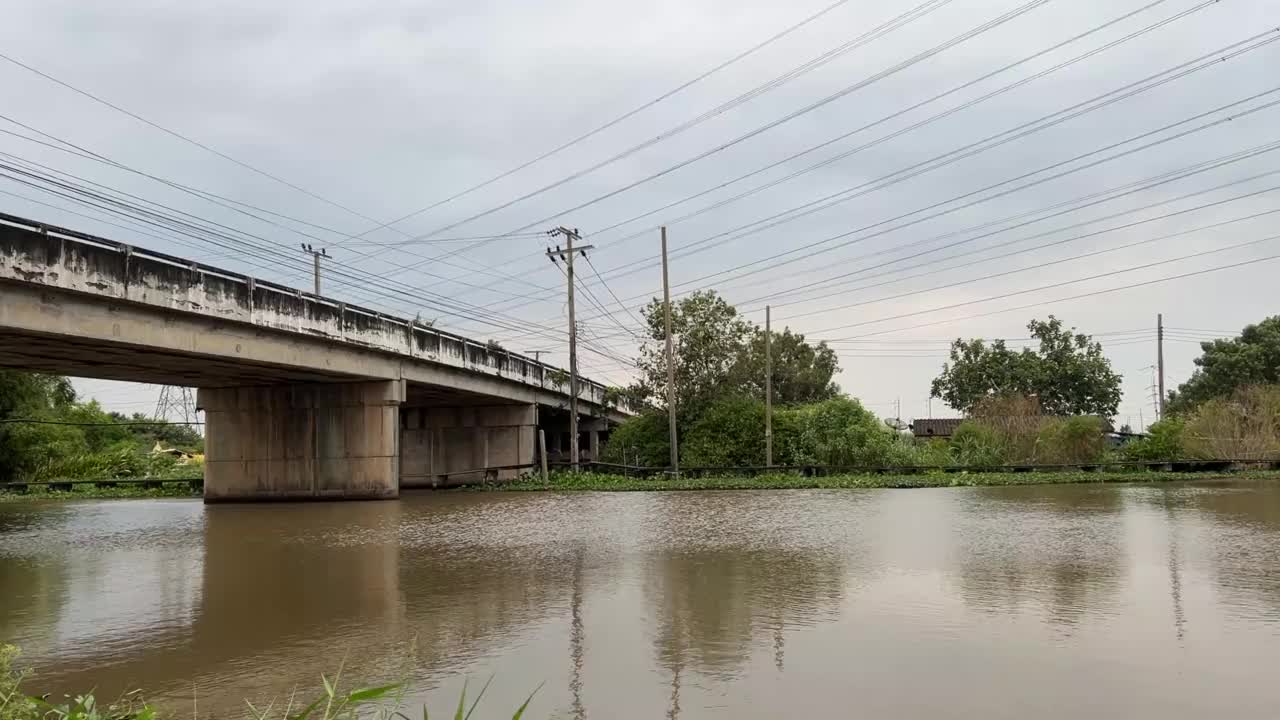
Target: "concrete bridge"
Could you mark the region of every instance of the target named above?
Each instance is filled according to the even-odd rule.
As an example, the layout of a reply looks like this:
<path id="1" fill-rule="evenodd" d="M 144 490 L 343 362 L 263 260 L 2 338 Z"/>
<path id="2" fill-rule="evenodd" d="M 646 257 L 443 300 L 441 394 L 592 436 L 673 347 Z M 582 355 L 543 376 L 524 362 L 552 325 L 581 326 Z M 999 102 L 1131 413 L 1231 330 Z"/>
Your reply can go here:
<path id="1" fill-rule="evenodd" d="M 396 498 L 401 487 L 433 487 L 480 478 L 510 479 L 520 471 L 483 469 L 535 463 L 537 428 L 546 429 L 550 454 L 568 446 L 568 374 L 526 357 L 417 323 L 221 269 L 0 212 L 0 367 L 77 376 L 197 387 L 198 406 L 206 412 L 205 501 L 334 498 Z M 601 383 L 579 381 L 580 443 L 593 456 L 610 424 L 628 416 Z"/>

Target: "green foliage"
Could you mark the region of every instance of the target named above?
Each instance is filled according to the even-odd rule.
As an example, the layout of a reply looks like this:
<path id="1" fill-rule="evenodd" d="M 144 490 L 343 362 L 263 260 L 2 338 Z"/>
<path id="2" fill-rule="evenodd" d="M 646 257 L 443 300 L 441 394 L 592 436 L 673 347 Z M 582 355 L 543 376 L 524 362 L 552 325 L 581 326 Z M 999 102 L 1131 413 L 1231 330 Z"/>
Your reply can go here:
<path id="1" fill-rule="evenodd" d="M 932 385 L 932 396 L 941 398 L 954 408 L 970 413 L 987 397 L 1015 394 L 1037 398 L 1045 413 L 1051 415 L 1096 415 L 1106 417 L 1114 415 L 1119 404 L 1121 376 L 1113 372 L 1100 344 L 1089 337 L 1064 327 L 1060 320 L 1051 315 L 1047 321 L 1032 320 L 1028 325 L 1032 337 L 1039 341 L 1039 350 L 1024 349 L 1016 352 L 1008 348 L 1003 340 L 994 341 L 989 347 L 981 338 L 968 341 L 957 339 L 952 346 L 950 359 Z"/>
<path id="2" fill-rule="evenodd" d="M 1237 338 L 1201 343 L 1202 355 L 1194 361 L 1198 370 L 1175 391 L 1169 394 L 1169 412 L 1175 414 L 1184 414 L 1192 411 L 1209 400 L 1227 397 L 1237 390 L 1251 385 L 1280 384 L 1280 316 L 1272 316 L 1255 325 L 1248 325 Z"/>
<path id="3" fill-rule="evenodd" d="M 1152 424 L 1148 429 L 1146 437 L 1129 442 L 1121 450 L 1123 457 L 1136 461 L 1166 461 L 1186 459 L 1190 458 L 1184 445 L 1185 419 L 1178 417 L 1171 417 Z"/>
<path id="4" fill-rule="evenodd" d="M 780 406 L 818 402 L 836 397 L 840 391 L 833 379 L 839 367 L 837 354 L 824 341 L 814 346 L 806 342 L 804 336 L 787 328 L 780 333 L 774 330 L 770 336 L 770 352 L 773 364 L 771 372 L 774 404 Z M 765 345 L 765 331 L 755 327 L 733 366 L 729 381 L 733 391 L 761 398 L 765 395 L 766 360 Z"/>
<path id="5" fill-rule="evenodd" d="M 933 471 L 912 473 L 846 474 L 815 476 L 779 472 L 749 476 L 729 474 L 705 477 L 685 474 L 675 478 L 667 476 L 640 477 L 590 473 L 552 473 L 547 484 L 535 477 L 515 483 L 476 487 L 477 491 L 652 491 L 794 489 L 938 488 L 943 487 L 987 487 L 1055 484 L 1161 482 L 1187 480 L 1186 473 L 1151 471 L 1140 468 L 1087 472 L 1082 471 L 1004 472 Z M 1279 480 L 1280 471 L 1255 471 L 1214 475 L 1236 479 Z"/>
<path id="6" fill-rule="evenodd" d="M 342 668 L 341 664 L 333 678 L 321 675 L 322 691 L 306 706 L 293 694 L 282 703 L 274 700 L 259 707 L 246 699 L 249 717 L 255 720 L 388 720 L 407 718 L 404 700 L 407 683 L 399 683 L 345 690 L 341 688 Z M 144 701 L 139 691 L 127 693 L 115 702 L 105 706 L 99 704 L 93 693 L 65 697 L 62 702 L 23 695 L 21 687 L 26 675 L 15 670 L 12 665 L 20 653 L 13 645 L 0 645 L 0 720 L 153 720 L 159 716 L 156 709 Z M 465 682 L 454 716 L 455 720 L 469 720 L 477 709 L 489 686 L 487 682 L 469 705 Z M 514 712 L 511 720 L 520 720 L 539 689 L 534 690 Z M 430 716 L 424 706 L 420 714 L 425 720 Z"/>
<path id="7" fill-rule="evenodd" d="M 1232 460 L 1280 460 L 1280 385 L 1240 387 L 1230 397 L 1213 399 L 1204 403 L 1186 420 L 1183 438 L 1184 447 L 1193 457 Z"/>
<path id="8" fill-rule="evenodd" d="M 696 419 L 712 404 L 727 396 L 742 395 L 763 399 L 765 376 L 764 331 L 737 315 L 737 311 L 713 291 L 696 292 L 672 305 L 672 325 L 676 404 L 682 427 Z M 778 406 L 819 401 L 836 396 L 840 390 L 831 380 L 839 369 L 836 353 L 823 342 L 812 346 L 800 335 L 787 330 L 772 333 L 774 402 Z M 644 404 L 665 408 L 667 379 L 663 304 L 655 299 L 643 310 L 649 341 L 642 345 L 637 363 L 642 373 L 639 383 L 631 389 L 633 397 Z"/>
<path id="9" fill-rule="evenodd" d="M 1007 452 L 1005 440 L 993 427 L 974 421 L 967 421 L 960 424 L 954 432 L 950 441 L 950 449 L 951 455 L 956 464 L 968 467 L 997 467 L 1005 464 Z"/>
<path id="10" fill-rule="evenodd" d="M 763 402 L 738 395 L 713 402 L 691 425 L 681 440 L 681 463 L 691 466 L 724 467 L 761 466 L 765 464 L 765 407 Z"/>
<path id="11" fill-rule="evenodd" d="M 727 381 L 752 329 L 752 325 L 739 316 L 736 310 L 713 291 L 699 291 L 673 303 L 671 311 L 676 405 L 681 420 L 692 419 L 729 389 Z M 667 364 L 665 354 L 665 329 L 664 304 L 656 299 L 642 310 L 651 342 L 642 345 L 637 363 L 642 375 L 639 390 L 655 405 L 666 408 L 664 389 L 667 385 Z"/>
<path id="12" fill-rule="evenodd" d="M 885 426 L 856 400 L 840 397 L 807 407 L 804 417 L 803 432 L 804 443 L 810 448 L 815 461 L 820 464 L 838 466 L 888 467 L 914 464 L 910 440 Z"/>
<path id="13" fill-rule="evenodd" d="M 1038 434 L 1034 460 L 1038 464 L 1086 464 L 1099 462 L 1104 458 L 1107 448 L 1103 423 L 1100 418 L 1089 416 L 1075 416 L 1077 417 L 1047 419 L 1042 425 Z"/>
<path id="14" fill-rule="evenodd" d="M 668 465 L 670 457 L 669 428 L 667 415 L 651 411 L 629 418 L 616 427 L 611 433 L 608 441 L 602 449 L 602 458 L 607 462 L 635 466 L 664 467 Z"/>

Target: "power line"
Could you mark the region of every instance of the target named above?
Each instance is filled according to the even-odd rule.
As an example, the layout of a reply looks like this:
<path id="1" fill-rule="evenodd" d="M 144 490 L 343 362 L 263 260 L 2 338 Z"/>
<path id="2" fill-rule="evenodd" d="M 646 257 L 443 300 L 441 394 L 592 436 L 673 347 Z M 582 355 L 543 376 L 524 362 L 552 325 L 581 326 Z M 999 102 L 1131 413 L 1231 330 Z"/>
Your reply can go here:
<path id="1" fill-rule="evenodd" d="M 1091 297 L 1199 276 L 1219 271 L 1249 266 L 1280 259 L 1280 255 L 1273 255 L 1155 279 L 1147 281 L 1060 298 L 1038 302 L 955 318 L 941 320 L 905 327 L 871 332 L 845 339 L 864 338 L 887 333 L 899 332 L 983 317 Z M 1032 289 L 1024 292 L 1047 289 L 1056 285 Z M 999 299 L 1006 296 L 995 296 L 981 301 Z M 1084 281 L 1095 278 L 1082 278 L 1074 282 Z M 944 308 L 937 308 L 928 312 L 935 312 Z M 1264 240 L 1275 239 L 1279 235 Z M 1180 260 L 1185 258 L 1176 258 L 1172 261 Z"/>
<path id="2" fill-rule="evenodd" d="M 884 297 L 794 314 L 785 319 L 791 319 L 853 308 L 926 292 L 951 288 L 1043 268 L 1153 243 L 1280 213 L 1279 208 L 1129 243 L 1109 246 L 1103 249 L 1052 261 L 1040 261 L 1034 266 L 1014 269 L 990 274 L 977 278 L 959 281 Z M 1159 217 L 1134 222 L 1043 244 L 960 265 L 923 273 L 893 281 L 898 282 L 997 260 L 1002 260 L 1021 254 L 1081 240 L 1169 218 L 1234 201 L 1280 190 L 1279 185 L 1264 190 Z M 1021 238 L 1010 242 L 1022 242 Z"/>
<path id="3" fill-rule="evenodd" d="M 896 73 L 1007 22 L 1049 1 L 1045 0 L 1032 0 L 1009 12 L 882 72 L 806 106 L 783 117 L 662 170 L 568 209 L 563 210 L 521 227 L 516 232 L 545 224 L 551 220 L 610 198 L 711 156 L 832 102 L 875 82 Z M 614 160 L 607 160 L 603 162 L 508 202 L 433 231 L 429 235 L 447 230 L 497 211 L 593 171 Z M 488 241 L 483 241 L 473 246 L 453 251 L 450 255 L 480 247 Z M 415 266 L 411 265 L 401 271 L 413 270 Z M 630 150 L 614 158 L 625 157 Z M 918 6 L 917 10 L 933 3 Z M 641 146 L 632 149 L 637 151 Z"/>
<path id="4" fill-rule="evenodd" d="M 868 143 L 843 152 L 832 157 L 691 213 L 665 221 L 662 225 L 671 226 L 791 180 L 795 178 L 847 158 L 857 153 L 903 135 L 967 109 L 1139 37 L 1221 1 L 1207 1 L 1099 47 L 930 117 Z M 721 189 L 794 160 L 897 118 L 1015 68 L 1105 29 L 1161 4 L 1167 0 L 1156 1 L 1120 16 L 1031 55 L 905 108 L 777 161 L 703 191 L 600 230 L 597 234 L 609 231 Z M 653 231 L 649 228 L 620 238 L 615 242 L 623 242 Z"/>
<path id="5" fill-rule="evenodd" d="M 317 194 L 282 178 L 238 159 L 204 143 L 155 122 L 127 109 L 51 75 L 33 66 L 1 52 L 0 58 L 91 100 L 145 124 L 189 144 L 204 150 L 250 171 L 353 215 L 374 222 L 378 222 L 346 206 Z"/>
<path id="6" fill-rule="evenodd" d="M 613 127 L 677 94 L 809 24 L 850 1 L 838 0 L 833 3 L 753 46 L 674 88 L 605 123 L 523 163 L 466 189 L 388 222 L 338 241 L 342 244 L 345 240 L 362 237 L 372 232 L 394 225 L 474 192 L 530 167 Z"/>
<path id="7" fill-rule="evenodd" d="M 695 278 L 678 285 L 688 285 L 778 259 L 876 228 L 883 228 L 876 232 L 739 274 L 739 279 L 883 235 L 995 199 L 1146 150 L 1272 107 L 1280 103 L 1274 100 L 1160 139 L 1101 158 L 1081 166 L 1072 168 L 1004 190 L 998 193 L 886 228 L 890 223 L 962 200 L 1099 154 L 1112 149 L 1144 139 L 1280 91 L 1280 85 L 1271 89 L 1164 126 L 997 183 L 918 209 L 848 231 L 761 259 Z M 1271 143 L 1211 161 L 1211 164 L 1274 149 Z M 685 294 L 698 290 L 700 286 L 680 293 Z M 647 295 L 639 295 L 628 299 L 639 299 Z M 1280 38 L 1276 36 L 1266 42 L 1271 42 Z"/>
<path id="8" fill-rule="evenodd" d="M 939 168 L 1120 101 L 1280 40 L 1280 27 L 1253 36 L 1071 106 L 890 174 L 695 242 L 684 249 L 722 239 L 698 251 L 758 233 L 839 203 L 898 183 L 927 171 Z M 860 237 L 819 249 L 815 248 L 979 195 L 1173 129 L 1280 91 L 1277 87 L 1097 149 L 937 203 L 759 259 L 688 280 L 677 285 L 690 285 L 801 253 L 796 257 L 738 274 L 739 278 L 756 274 L 943 216 L 1164 144 L 1271 107 L 1277 103 L 1267 103 L 1162 139 L 984 197 Z M 634 273 L 647 267 L 633 264 L 627 271 L 612 274 L 615 278 Z M 809 207 L 803 214 L 783 217 Z M 646 297 L 648 293 L 628 299 Z M 696 287 L 679 294 L 692 292 Z"/>

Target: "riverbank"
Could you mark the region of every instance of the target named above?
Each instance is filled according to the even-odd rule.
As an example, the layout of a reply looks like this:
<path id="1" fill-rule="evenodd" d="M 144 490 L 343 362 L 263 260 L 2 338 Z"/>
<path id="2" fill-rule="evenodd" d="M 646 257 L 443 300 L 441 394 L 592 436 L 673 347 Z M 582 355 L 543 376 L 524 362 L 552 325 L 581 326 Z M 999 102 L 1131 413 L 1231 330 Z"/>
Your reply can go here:
<path id="1" fill-rule="evenodd" d="M 844 474 L 808 477 L 796 474 L 777 473 L 754 476 L 694 477 L 629 477 L 611 474 L 552 472 L 546 482 L 535 476 L 511 483 L 476 486 L 471 490 L 509 492 L 584 491 L 619 491 L 740 490 L 769 489 L 837 489 L 983 487 L 1060 484 L 1121 483 L 1151 483 L 1194 480 L 1280 480 L 1280 471 L 1260 471 L 1181 473 L 1162 471 L 1129 470 L 1111 471 L 974 472 L 901 474 Z"/>
<path id="2" fill-rule="evenodd" d="M 161 485 L 148 487 L 139 483 L 120 484 L 113 486 L 99 486 L 89 483 L 72 485 L 70 489 L 52 489 L 48 486 L 38 485 L 31 485 L 24 491 L 6 489 L 0 490 L 0 503 L 105 499 L 187 498 L 197 498 L 202 496 L 200 489 L 193 489 L 190 478 L 157 480 Z"/>

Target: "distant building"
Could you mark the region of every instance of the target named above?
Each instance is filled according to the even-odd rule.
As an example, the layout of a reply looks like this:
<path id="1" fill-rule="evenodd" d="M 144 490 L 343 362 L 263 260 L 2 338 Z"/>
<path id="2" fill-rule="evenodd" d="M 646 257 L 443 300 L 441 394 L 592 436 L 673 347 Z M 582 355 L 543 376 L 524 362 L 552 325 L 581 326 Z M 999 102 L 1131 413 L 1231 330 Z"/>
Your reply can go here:
<path id="1" fill-rule="evenodd" d="M 916 419 L 909 426 L 915 437 L 924 439 L 935 438 L 949 439 L 961 423 L 964 422 L 964 418 L 943 418 L 939 419 Z"/>
<path id="2" fill-rule="evenodd" d="M 915 438 L 926 439 L 935 438 L 950 439 L 961 423 L 965 422 L 967 418 L 942 418 L 938 419 L 916 419 L 909 426 Z M 1102 431 L 1110 436 L 1122 434 L 1113 432 L 1113 426 L 1109 419 L 1099 418 L 1102 423 Z"/>

